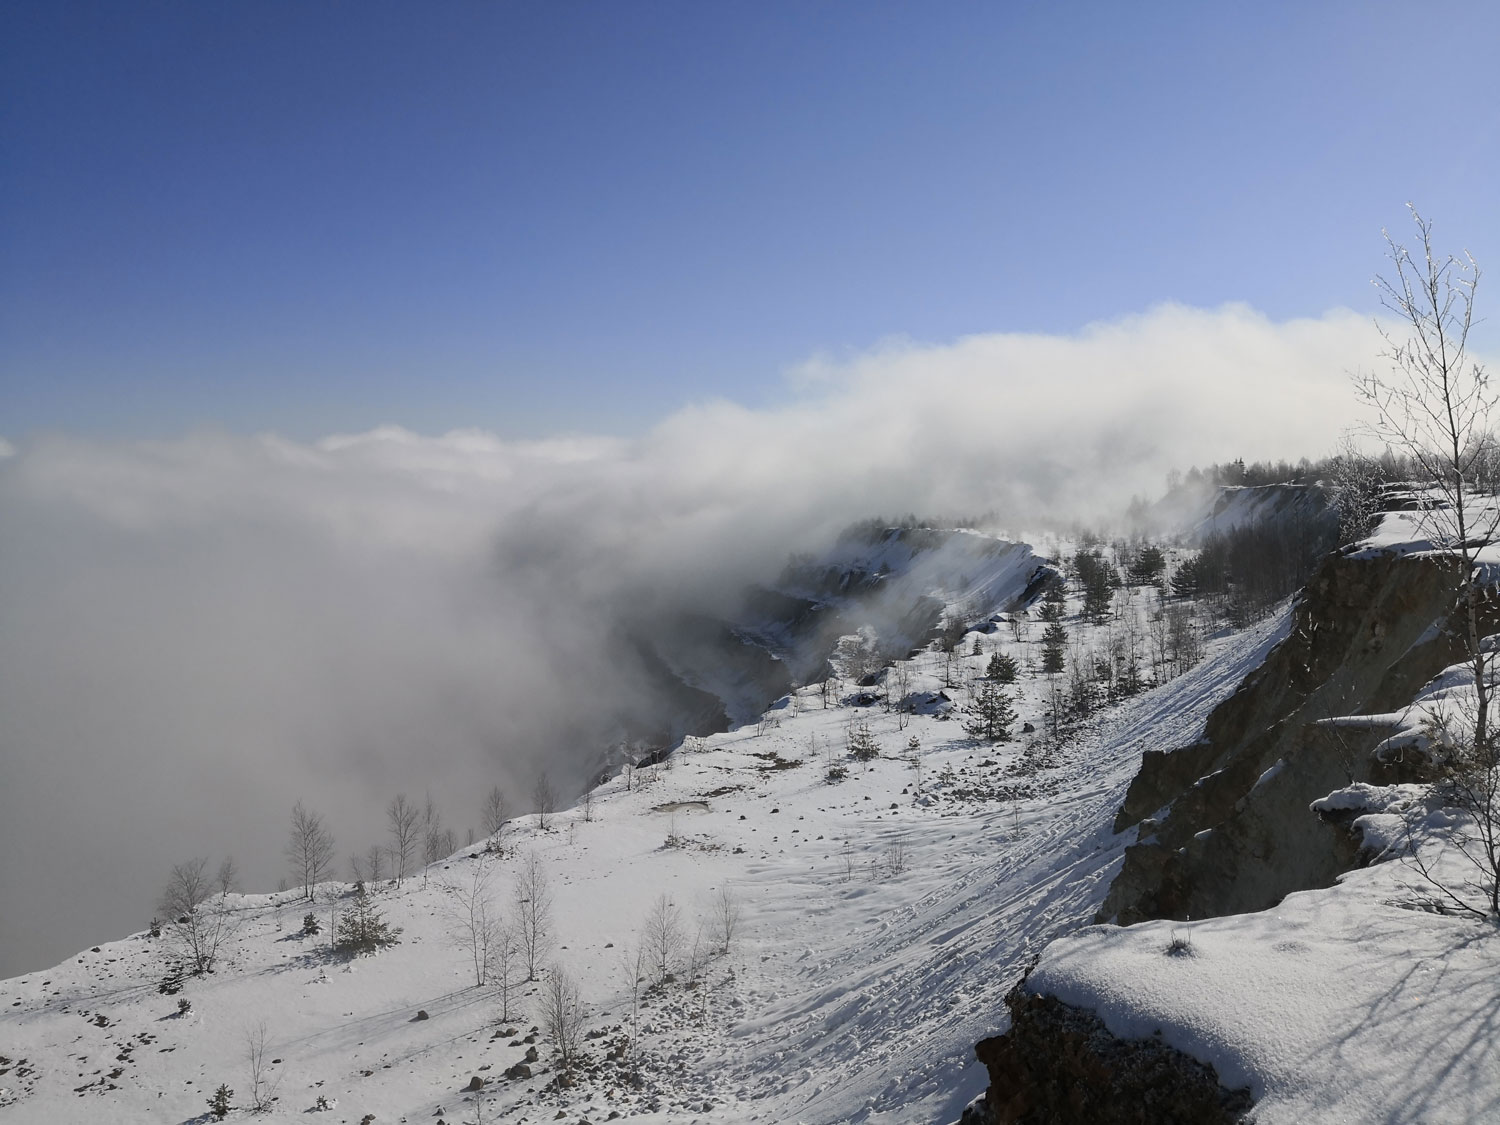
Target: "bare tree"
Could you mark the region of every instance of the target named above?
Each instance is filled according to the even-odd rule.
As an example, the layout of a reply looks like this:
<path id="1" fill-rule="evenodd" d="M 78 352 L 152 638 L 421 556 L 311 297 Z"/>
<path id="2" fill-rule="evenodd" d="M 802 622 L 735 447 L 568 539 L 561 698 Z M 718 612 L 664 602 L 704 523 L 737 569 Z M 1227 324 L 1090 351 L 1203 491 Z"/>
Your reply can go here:
<path id="1" fill-rule="evenodd" d="M 498 993 L 500 1005 L 499 1019 L 507 1021 L 510 1017 L 510 1002 L 516 986 L 520 983 L 519 972 L 519 961 L 521 954 L 521 944 L 518 937 L 518 926 L 511 920 L 502 924 L 489 948 L 490 963 L 486 971 L 486 980 Z"/>
<path id="2" fill-rule="evenodd" d="M 712 934 L 721 954 L 728 954 L 734 939 L 739 930 L 741 917 L 741 907 L 736 897 L 728 887 L 722 887 L 714 898 L 712 906 Z"/>
<path id="3" fill-rule="evenodd" d="M 532 789 L 532 800 L 534 809 L 537 815 L 537 829 L 547 830 L 549 819 L 555 810 L 557 798 L 556 792 L 548 772 L 544 769 L 538 776 Z"/>
<path id="4" fill-rule="evenodd" d="M 220 894 L 225 895 L 238 890 L 239 884 L 239 873 L 235 860 L 231 857 L 226 857 L 221 864 L 217 873 L 216 880 Z"/>
<path id="5" fill-rule="evenodd" d="M 266 1045 L 266 1024 L 262 1021 L 246 1032 L 246 1051 L 250 1092 L 250 1105 L 253 1112 L 265 1112 L 271 1110 L 281 1078 L 272 1073 Z"/>
<path id="6" fill-rule="evenodd" d="M 312 900 L 314 887 L 327 878 L 334 851 L 333 836 L 325 829 L 320 814 L 308 811 L 299 800 L 292 809 L 290 834 L 285 850 L 294 878 L 302 884 L 304 898 Z"/>
<path id="7" fill-rule="evenodd" d="M 174 867 L 158 904 L 166 919 L 167 950 L 187 963 L 193 973 L 202 974 L 212 970 L 224 946 L 237 928 L 237 919 L 228 907 L 225 896 L 213 897 L 206 873 L 207 860 L 199 858 Z"/>
<path id="8" fill-rule="evenodd" d="M 158 901 L 158 908 L 163 916 L 171 920 L 179 918 L 190 913 L 211 895 L 211 885 L 206 874 L 207 860 L 203 858 L 197 858 L 173 867 L 169 880 Z"/>
<path id="9" fill-rule="evenodd" d="M 371 886 L 381 881 L 384 876 L 384 869 L 385 849 L 377 845 L 372 845 L 366 852 L 364 867 Z"/>
<path id="10" fill-rule="evenodd" d="M 641 989 L 644 983 L 647 964 L 647 956 L 644 942 L 638 940 L 634 945 L 621 950 L 619 957 L 619 969 L 629 991 L 631 1003 L 632 1037 L 639 1037 L 639 1017 Z"/>
<path id="11" fill-rule="evenodd" d="M 387 807 L 388 826 L 391 838 L 390 854 L 394 870 L 393 875 L 399 885 L 404 882 L 414 857 L 418 836 L 419 812 L 404 794 L 398 794 Z"/>
<path id="12" fill-rule="evenodd" d="M 492 787 L 486 797 L 483 810 L 483 829 L 487 838 L 493 842 L 494 847 L 498 850 L 503 830 L 508 819 L 505 793 L 499 785 Z"/>
<path id="13" fill-rule="evenodd" d="M 887 677 L 887 701 L 897 709 L 898 730 L 904 730 L 909 723 L 911 711 L 906 701 L 911 692 L 912 682 L 912 669 L 910 660 L 897 660 L 892 665 Z"/>
<path id="14" fill-rule="evenodd" d="M 450 897 L 450 913 L 453 941 L 469 954 L 474 972 L 476 988 L 485 985 L 493 965 L 504 928 L 500 912 L 491 901 L 490 888 L 492 872 L 491 862 L 482 855 L 472 867 L 467 883 L 445 882 L 444 889 Z"/>
<path id="15" fill-rule="evenodd" d="M 551 1039 L 557 1052 L 560 1068 L 569 1070 L 578 1057 L 586 1014 L 578 986 L 559 964 L 555 963 L 548 968 L 547 977 L 539 998 L 538 1021 L 547 1037 Z"/>
<path id="16" fill-rule="evenodd" d="M 648 961 L 656 971 L 658 980 L 664 980 L 671 973 L 671 965 L 680 947 L 682 940 L 680 912 L 665 894 L 660 894 L 649 910 L 644 923 L 641 940 L 646 949 Z"/>
<path id="17" fill-rule="evenodd" d="M 550 930 L 552 897 L 548 877 L 540 859 L 534 851 L 528 853 L 517 873 L 513 895 L 515 905 L 516 935 L 527 970 L 527 981 L 536 981 L 538 965 L 550 946 Z"/>
<path id="18" fill-rule="evenodd" d="M 425 799 L 421 825 L 424 864 L 429 866 L 450 855 L 456 850 L 456 841 L 452 830 L 443 826 L 441 816 L 429 793 Z"/>
<path id="19" fill-rule="evenodd" d="M 1474 699 L 1462 731 L 1449 730 L 1444 778 L 1446 795 L 1473 818 L 1473 834 L 1459 833 L 1456 842 L 1482 874 L 1487 916 L 1500 919 L 1500 741 L 1491 730 L 1489 711 L 1494 684 L 1481 631 L 1481 606 L 1486 589 L 1477 554 L 1494 538 L 1500 505 L 1473 505 L 1477 478 L 1488 475 L 1491 414 L 1497 402 L 1483 366 L 1469 357 L 1467 345 L 1480 271 L 1471 257 L 1440 256 L 1433 249 L 1430 224 L 1411 207 L 1420 242 L 1416 254 L 1385 234 L 1394 273 L 1375 279 L 1384 308 L 1395 316 L 1399 328 L 1382 328 L 1388 372 L 1358 377 L 1355 386 L 1374 414 L 1373 435 L 1405 455 L 1426 478 L 1438 501 L 1420 513 L 1424 531 L 1453 572 L 1456 606 L 1464 626 L 1465 649 Z"/>

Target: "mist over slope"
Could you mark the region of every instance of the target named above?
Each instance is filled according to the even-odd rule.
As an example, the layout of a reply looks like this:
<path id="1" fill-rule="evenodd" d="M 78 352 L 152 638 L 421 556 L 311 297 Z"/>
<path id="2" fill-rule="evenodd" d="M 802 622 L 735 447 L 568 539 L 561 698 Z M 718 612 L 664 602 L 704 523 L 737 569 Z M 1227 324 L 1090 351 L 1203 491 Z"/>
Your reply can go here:
<path id="1" fill-rule="evenodd" d="M 1167 467 L 1237 451 L 1288 457 L 1329 447 L 1348 410 L 1344 371 L 1375 351 L 1371 327 L 1350 312 L 1276 325 L 1243 306 L 1204 312 L 1171 306 L 1064 337 L 988 334 L 937 347 L 898 342 L 844 361 L 817 359 L 795 371 L 788 404 L 759 412 L 721 401 L 685 408 L 639 439 L 573 437 L 516 443 L 476 430 L 425 438 L 394 427 L 311 442 L 204 431 L 165 442 L 109 442 L 64 435 L 16 436 L 0 455 L 0 851 L 2 976 L 144 921 L 165 870 L 191 855 L 238 856 L 249 887 L 275 885 L 287 809 L 299 798 L 326 815 L 344 855 L 382 837 L 381 807 L 395 792 L 431 793 L 459 834 L 478 817 L 474 793 L 502 783 L 517 805 L 544 764 L 567 789 L 595 759 L 597 740 L 640 703 L 649 672 L 619 640 L 628 622 L 730 613 L 748 584 L 774 582 L 791 552 L 826 550 L 838 529 L 865 515 L 910 511 L 989 512 L 1011 529 L 1121 509 L 1131 492 L 1155 493 Z"/>

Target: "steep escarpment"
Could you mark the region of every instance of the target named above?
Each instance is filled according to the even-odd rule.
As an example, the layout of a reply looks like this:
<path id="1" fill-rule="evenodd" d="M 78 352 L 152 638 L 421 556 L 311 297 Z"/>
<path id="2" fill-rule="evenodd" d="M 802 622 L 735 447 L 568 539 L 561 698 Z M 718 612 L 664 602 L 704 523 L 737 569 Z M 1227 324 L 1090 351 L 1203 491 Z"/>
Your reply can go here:
<path id="1" fill-rule="evenodd" d="M 1377 724 L 1363 730 L 1317 723 L 1333 716 L 1385 713 L 1404 706 L 1427 680 L 1461 657 L 1460 633 L 1452 628 L 1453 571 L 1439 559 L 1389 554 L 1328 557 L 1297 604 L 1290 633 L 1234 695 L 1211 713 L 1202 738 L 1189 746 L 1148 750 L 1114 825 L 1117 832 L 1139 825 L 1139 832 L 1099 913 L 1099 920 L 1128 924 L 1152 918 L 1186 919 L 1265 909 L 1293 891 L 1329 885 L 1356 861 L 1357 842 L 1309 812 L 1308 805 L 1334 788 L 1373 777 L 1368 751 L 1385 733 Z"/>
<path id="2" fill-rule="evenodd" d="M 1339 875 L 1369 861 L 1346 818 L 1319 817 L 1310 804 L 1349 783 L 1421 780 L 1415 762 L 1382 764 L 1369 753 L 1397 725 L 1389 715 L 1407 706 L 1425 684 L 1463 656 L 1452 563 L 1437 557 L 1368 551 L 1326 558 L 1294 607 L 1287 635 L 1208 718 L 1201 737 L 1190 745 L 1147 748 L 1114 823 L 1116 833 L 1137 829 L 1096 920 L 1131 925 L 1153 919 L 1198 920 L 1263 911 L 1295 892 L 1332 886 Z M 1074 1007 L 1023 980 L 1009 1000 L 1011 1028 L 976 1047 L 992 1078 L 980 1120 L 989 1122 L 1134 1121 L 1233 1121 L 1247 1110 L 1247 1095 L 1224 1090 L 1211 1070 L 1156 1041 L 1113 1036 L 1092 1012 Z M 1500 630 L 1500 607 L 1493 599 L 1483 607 L 1482 632 Z M 1354 715 L 1375 716 L 1369 723 L 1329 723 L 1321 720 Z"/>

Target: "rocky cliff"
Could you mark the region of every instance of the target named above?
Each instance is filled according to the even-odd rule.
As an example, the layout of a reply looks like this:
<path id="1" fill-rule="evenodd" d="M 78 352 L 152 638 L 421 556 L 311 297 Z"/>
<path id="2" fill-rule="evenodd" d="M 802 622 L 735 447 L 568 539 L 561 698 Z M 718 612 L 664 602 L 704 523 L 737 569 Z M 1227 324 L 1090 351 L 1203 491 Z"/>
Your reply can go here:
<path id="1" fill-rule="evenodd" d="M 1464 656 L 1456 615 L 1454 569 L 1441 559 L 1364 552 L 1327 558 L 1301 595 L 1287 636 L 1207 720 L 1202 737 L 1191 745 L 1148 748 L 1115 821 L 1115 832 L 1138 831 L 1098 913 L 1098 921 L 1131 924 L 1151 919 L 1195 919 L 1267 909 L 1293 891 L 1323 887 L 1366 859 L 1344 820 L 1321 818 L 1308 807 L 1313 801 L 1354 781 L 1417 781 L 1416 765 L 1381 765 L 1368 752 L 1389 732 L 1390 723 L 1328 725 L 1319 720 L 1352 715 L 1380 716 L 1404 708 L 1427 681 Z M 1029 991 L 1023 981 L 1010 998 L 1011 1026 L 1006 1033 L 978 1044 L 977 1054 L 989 1069 L 991 1085 L 976 1119 L 985 1122 L 1141 1121 L 1237 1121 L 1249 1103 L 1243 1095 L 1221 1089 L 1213 1072 L 1157 1043 L 1115 1041 L 1093 1016 Z M 1500 604 L 1485 605 L 1483 633 L 1500 631 Z"/>
<path id="2" fill-rule="evenodd" d="M 1358 842 L 1309 811 L 1310 802 L 1354 780 L 1403 781 L 1387 771 L 1374 779 L 1367 751 L 1386 733 L 1377 725 L 1361 730 L 1318 723 L 1334 716 L 1387 713 L 1405 705 L 1425 682 L 1462 656 L 1460 634 L 1451 627 L 1455 585 L 1451 568 L 1432 558 L 1394 555 L 1328 557 L 1298 601 L 1289 635 L 1231 697 L 1211 713 L 1202 738 L 1190 746 L 1147 751 L 1114 825 L 1116 832 L 1138 825 L 1138 835 L 1099 912 L 1099 920 L 1127 924 L 1151 918 L 1187 919 L 1266 909 L 1294 890 L 1326 886 L 1355 863 Z"/>

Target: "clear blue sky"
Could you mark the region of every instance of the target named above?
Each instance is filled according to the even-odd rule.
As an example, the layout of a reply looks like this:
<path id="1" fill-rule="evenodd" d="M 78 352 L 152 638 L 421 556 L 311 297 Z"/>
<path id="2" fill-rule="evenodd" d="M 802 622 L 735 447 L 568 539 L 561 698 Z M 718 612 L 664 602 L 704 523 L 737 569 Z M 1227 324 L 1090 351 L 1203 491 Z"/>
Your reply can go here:
<path id="1" fill-rule="evenodd" d="M 15 440 L 41 430 L 166 437 L 203 422 L 303 437 L 394 421 L 428 433 L 473 424 L 516 436 L 572 429 L 633 433 L 680 404 L 717 395 L 760 406 L 785 394 L 780 372 L 814 352 L 860 350 L 896 333 L 930 341 L 995 330 L 1062 332 L 1172 299 L 1202 306 L 1243 299 L 1277 318 L 1373 306 L 1368 280 L 1381 264 L 1380 227 L 1402 223 L 1408 197 L 1430 214 L 1445 245 L 1466 245 L 1500 274 L 1500 6 L 1492 3 L 1036 3 L 83 3 L 13 1 L 0 8 L 0 433 Z"/>

